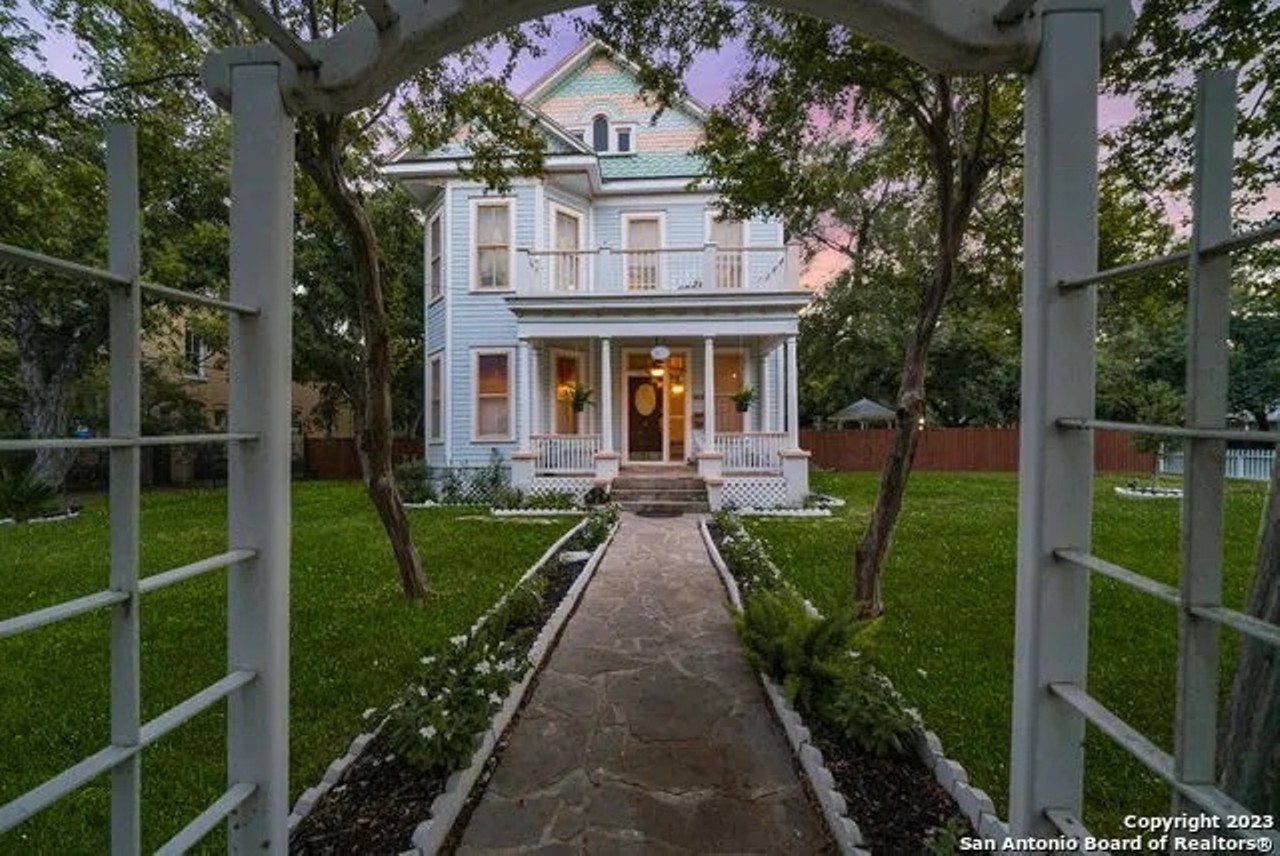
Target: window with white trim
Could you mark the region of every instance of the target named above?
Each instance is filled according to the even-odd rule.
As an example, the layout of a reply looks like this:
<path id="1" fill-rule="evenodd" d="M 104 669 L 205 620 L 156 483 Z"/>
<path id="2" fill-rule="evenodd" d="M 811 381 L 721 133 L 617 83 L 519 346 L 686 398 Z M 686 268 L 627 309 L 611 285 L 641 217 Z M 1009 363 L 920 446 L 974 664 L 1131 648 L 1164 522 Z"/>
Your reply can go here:
<path id="1" fill-rule="evenodd" d="M 476 204 L 475 213 L 474 245 L 475 271 L 472 286 L 474 290 L 506 290 L 512 287 L 511 255 L 512 247 L 512 206 L 510 200 L 482 201 Z"/>
<path id="2" fill-rule="evenodd" d="M 621 125 L 615 126 L 613 135 L 614 143 L 613 151 L 617 153 L 629 153 L 633 151 L 633 147 L 635 134 L 633 126 L 628 126 Z"/>
<path id="3" fill-rule="evenodd" d="M 443 440 L 443 368 L 442 355 L 437 354 L 429 358 L 429 366 L 428 437 L 430 441 L 437 442 Z"/>
<path id="4" fill-rule="evenodd" d="M 429 295 L 430 299 L 434 300 L 442 296 L 443 292 L 442 273 L 442 238 L 441 217 L 438 212 L 429 222 L 428 229 L 428 273 Z"/>
<path id="5" fill-rule="evenodd" d="M 475 395 L 473 429 L 473 440 L 510 440 L 512 435 L 512 383 L 511 376 L 512 352 L 508 350 L 474 351 L 474 370 L 473 374 Z"/>
<path id="6" fill-rule="evenodd" d="M 208 351 L 202 336 L 197 332 L 188 327 L 185 332 L 183 370 L 187 377 L 202 378 L 206 377 L 205 364 L 208 355 Z"/>

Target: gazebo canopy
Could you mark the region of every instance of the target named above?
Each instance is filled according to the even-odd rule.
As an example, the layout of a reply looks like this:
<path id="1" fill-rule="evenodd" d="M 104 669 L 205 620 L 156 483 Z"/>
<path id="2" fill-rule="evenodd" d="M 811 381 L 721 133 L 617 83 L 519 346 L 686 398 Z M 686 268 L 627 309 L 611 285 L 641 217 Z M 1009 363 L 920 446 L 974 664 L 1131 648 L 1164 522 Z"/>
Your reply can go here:
<path id="1" fill-rule="evenodd" d="M 895 411 L 879 403 L 864 397 L 838 411 L 829 418 L 837 425 L 847 422 L 866 422 L 889 423 L 896 419 Z"/>

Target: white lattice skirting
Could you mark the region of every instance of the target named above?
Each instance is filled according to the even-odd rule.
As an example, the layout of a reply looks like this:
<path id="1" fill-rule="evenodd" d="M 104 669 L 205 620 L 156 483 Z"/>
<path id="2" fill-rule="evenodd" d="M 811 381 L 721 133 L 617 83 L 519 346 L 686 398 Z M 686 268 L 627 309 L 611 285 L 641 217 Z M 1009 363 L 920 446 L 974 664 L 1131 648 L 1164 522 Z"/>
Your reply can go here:
<path id="1" fill-rule="evenodd" d="M 592 477 L 570 477 L 538 476 L 533 479 L 526 491 L 526 495 L 535 496 L 558 492 L 571 493 L 576 501 L 581 501 L 584 495 L 592 488 L 594 481 Z"/>
<path id="2" fill-rule="evenodd" d="M 723 488 L 723 505 L 729 508 L 740 508 L 770 509 L 785 507 L 787 503 L 787 486 L 784 478 L 771 476 L 736 477 L 726 477 Z"/>

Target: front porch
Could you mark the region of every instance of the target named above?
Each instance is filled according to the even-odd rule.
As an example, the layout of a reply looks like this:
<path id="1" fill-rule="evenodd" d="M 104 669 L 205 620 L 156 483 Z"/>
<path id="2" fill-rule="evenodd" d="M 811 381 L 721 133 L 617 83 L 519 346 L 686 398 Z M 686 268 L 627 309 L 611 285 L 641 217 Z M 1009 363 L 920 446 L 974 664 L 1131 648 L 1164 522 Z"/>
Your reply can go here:
<path id="1" fill-rule="evenodd" d="M 795 335 L 743 336 L 556 336 L 520 338 L 516 356 L 517 451 L 512 455 L 512 484 L 526 491 L 565 490 L 580 492 L 594 486 L 610 487 L 623 468 L 659 478 L 663 473 L 701 478 L 713 510 L 724 504 L 761 507 L 800 506 L 808 493 L 808 454 L 799 448 Z"/>

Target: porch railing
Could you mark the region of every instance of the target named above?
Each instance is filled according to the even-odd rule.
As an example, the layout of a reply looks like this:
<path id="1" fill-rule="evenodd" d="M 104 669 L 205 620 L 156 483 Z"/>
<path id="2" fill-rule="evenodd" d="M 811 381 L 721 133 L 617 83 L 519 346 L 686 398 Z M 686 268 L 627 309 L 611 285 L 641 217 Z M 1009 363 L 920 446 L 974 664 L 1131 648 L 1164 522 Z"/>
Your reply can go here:
<path id="1" fill-rule="evenodd" d="M 1258 481 L 1266 481 L 1270 479 L 1276 453 L 1275 448 L 1232 448 L 1225 451 L 1224 470 L 1225 478 Z M 1182 449 L 1162 449 L 1159 459 L 1159 470 L 1161 474 L 1184 475 L 1184 458 Z"/>
<path id="2" fill-rule="evenodd" d="M 799 246 L 721 247 L 710 243 L 705 245 L 656 249 L 613 249 L 608 247 L 580 250 L 534 250 L 521 247 L 516 286 L 522 294 L 559 294 L 686 291 L 691 290 L 787 290 L 799 288 Z"/>
<path id="3" fill-rule="evenodd" d="M 569 474 L 592 473 L 595 467 L 595 454 L 599 451 L 601 438 L 599 434 L 574 435 L 543 434 L 531 436 L 532 450 L 535 454 L 535 472 L 539 474 Z"/>
<path id="4" fill-rule="evenodd" d="M 788 434 L 784 432 L 743 432 L 741 433 L 717 433 L 714 440 L 715 450 L 723 455 L 722 467 L 724 471 L 775 471 L 781 468 L 780 454 L 788 442 Z"/>

